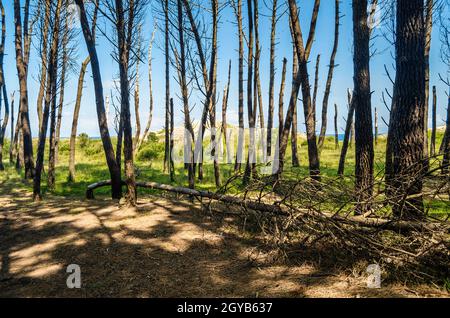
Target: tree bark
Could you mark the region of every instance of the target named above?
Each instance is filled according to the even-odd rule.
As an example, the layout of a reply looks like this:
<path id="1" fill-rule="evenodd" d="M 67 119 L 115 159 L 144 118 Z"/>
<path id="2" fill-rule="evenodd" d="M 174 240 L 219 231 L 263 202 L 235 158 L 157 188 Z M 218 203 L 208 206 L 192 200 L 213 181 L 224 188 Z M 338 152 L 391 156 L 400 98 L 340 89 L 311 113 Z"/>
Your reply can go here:
<path id="1" fill-rule="evenodd" d="M 430 78 L 430 54 L 432 35 L 433 22 L 434 0 L 426 0 L 425 25 L 425 98 L 424 121 L 424 167 L 428 172 L 429 168 L 428 133 L 429 104 Z"/>
<path id="2" fill-rule="evenodd" d="M 425 217 L 422 194 L 424 167 L 424 122 L 426 70 L 425 45 L 424 4 L 422 0 L 398 0 L 396 12 L 397 17 L 396 34 L 396 78 L 393 97 L 395 106 L 392 110 L 392 136 L 393 178 L 392 183 L 397 195 L 404 197 L 393 206 L 393 213 L 398 217 L 421 219 Z"/>
<path id="3" fill-rule="evenodd" d="M 323 102 L 322 107 L 322 121 L 320 134 L 319 139 L 319 149 L 322 149 L 325 139 L 327 127 L 328 104 L 331 88 L 334 70 L 336 65 L 335 60 L 339 43 L 339 37 L 340 15 L 340 11 L 339 6 L 340 0 L 335 0 L 335 28 L 334 43 L 330 61 L 328 75 L 325 90 Z"/>
<path id="4" fill-rule="evenodd" d="M 169 0 L 165 0 L 164 5 L 165 29 L 165 45 L 164 49 L 165 55 L 165 144 L 164 167 L 164 171 L 166 171 L 166 168 L 169 163 L 168 160 L 170 153 L 169 143 L 170 143 L 169 127 L 169 123 L 170 117 L 169 119 L 170 107 L 170 66 L 169 35 L 170 37 L 169 30 Z"/>
<path id="5" fill-rule="evenodd" d="M 303 46 L 303 39 L 298 16 L 298 11 L 296 3 L 294 0 L 289 0 L 289 5 L 290 17 L 292 25 L 294 44 L 296 48 L 299 63 L 298 82 L 293 91 L 288 111 L 288 115 L 293 113 L 295 105 L 294 99 L 296 99 L 298 95 L 298 90 L 301 83 L 303 102 L 308 148 L 308 153 L 310 176 L 315 180 L 320 180 L 320 166 L 315 129 L 315 111 L 312 107 L 311 99 L 309 78 L 307 64 L 310 48 L 311 38 L 309 38 L 306 47 Z M 283 133 L 283 138 L 280 144 L 280 167 L 283 168 L 283 158 L 287 144 L 287 141 L 289 129 L 292 123 L 292 116 L 287 116 L 284 126 Z M 317 14 L 315 16 L 317 19 Z"/>
<path id="6" fill-rule="evenodd" d="M 351 128 L 353 124 L 353 120 L 355 109 L 354 102 L 353 104 L 352 96 L 349 89 L 348 94 L 348 100 L 349 106 L 344 137 L 343 143 L 341 151 L 338 170 L 338 174 L 339 176 L 343 176 L 345 167 L 345 163 L 347 152 L 349 147 L 350 139 Z"/>
<path id="7" fill-rule="evenodd" d="M 432 114 L 432 128 L 430 146 L 430 156 L 433 157 L 436 155 L 436 139 L 437 113 L 437 101 L 436 86 L 433 86 L 433 95 Z"/>
<path id="8" fill-rule="evenodd" d="M 296 98 L 295 102 L 294 111 L 292 120 L 291 135 L 291 140 L 292 162 L 292 167 L 299 167 L 300 165 L 298 155 L 297 139 L 298 135 L 297 131 L 298 125 L 298 103 Z M 294 87 L 296 79 L 298 75 L 298 60 L 295 45 L 293 45 L 293 55 L 292 78 L 292 87 Z"/>
<path id="9" fill-rule="evenodd" d="M 238 143 L 235 166 L 235 171 L 240 171 L 243 157 L 244 139 L 244 126 L 245 128 L 244 119 L 244 78 L 243 74 L 244 70 L 244 45 L 243 41 L 244 35 L 243 31 L 242 14 L 242 0 L 238 0 L 237 3 L 236 14 L 238 27 L 239 49 L 239 56 L 238 79 L 238 112 L 239 122 Z"/>
<path id="10" fill-rule="evenodd" d="M 38 149 L 37 153 L 35 174 L 33 182 L 33 201 L 39 201 L 42 199 L 41 192 L 41 179 L 44 162 L 45 145 L 47 133 L 50 108 L 51 107 L 50 147 L 49 162 L 49 169 L 51 169 L 51 163 L 54 159 L 53 154 L 54 156 L 54 143 L 56 119 L 56 106 L 57 80 L 58 60 L 60 29 L 60 20 L 62 0 L 58 0 L 54 9 L 55 13 L 53 26 L 51 34 L 51 45 L 47 59 L 48 59 L 47 64 L 48 65 L 46 79 L 47 79 L 46 90 L 42 120 L 39 133 Z"/>
<path id="11" fill-rule="evenodd" d="M 274 112 L 274 98 L 275 76 L 275 60 L 276 38 L 277 10 L 277 0 L 273 0 L 271 24 L 271 30 L 270 53 L 270 69 L 269 92 L 268 116 L 267 129 L 267 157 L 271 159 L 272 153 L 272 135 Z"/>
<path id="12" fill-rule="evenodd" d="M 118 59 L 119 67 L 121 108 L 120 109 L 123 122 L 123 127 L 124 147 L 123 151 L 124 157 L 124 167 L 127 189 L 126 201 L 129 206 L 135 206 L 137 197 L 135 182 L 133 155 L 133 140 L 131 123 L 130 104 L 130 92 L 129 73 L 130 51 L 131 41 L 126 33 L 127 29 L 125 21 L 125 14 L 123 4 L 123 0 L 115 0 L 116 18 L 116 23 L 118 51 Z M 132 32 L 134 9 L 132 4 L 128 9 L 128 32 Z"/>
<path id="13" fill-rule="evenodd" d="M 20 0 L 14 0 L 15 39 L 16 63 L 20 89 L 20 106 L 21 128 L 23 143 L 24 160 L 25 170 L 25 179 L 32 179 L 34 176 L 33 149 L 30 122 L 29 116 L 28 95 L 27 75 L 28 71 L 28 54 L 29 50 L 28 37 L 28 18 L 30 1 L 26 0 L 25 6 L 24 27 L 24 31 L 22 36 L 22 30 L 21 13 Z"/>
<path id="14" fill-rule="evenodd" d="M 355 183 L 357 205 L 355 208 L 355 214 L 363 214 L 371 210 L 371 206 L 370 201 L 373 193 L 374 149 L 373 137 L 372 114 L 370 82 L 370 28 L 368 24 L 367 0 L 353 0 L 353 23 L 354 45 L 354 87 L 353 102 L 355 109 L 355 159 L 356 163 L 355 168 L 355 174 L 356 178 Z"/>
<path id="15" fill-rule="evenodd" d="M 4 170 L 3 159 L 3 153 L 4 139 L 9 119 L 9 105 L 7 92 L 4 71 L 4 55 L 5 51 L 6 29 L 5 10 L 2 1 L 0 0 L 1 21 L 2 29 L 0 45 L 0 94 L 3 94 L 3 98 L 5 111 L 1 127 L 0 128 L 0 171 Z M 11 143 L 12 145 L 12 138 Z M 1 101 L 1 95 L 0 98 Z"/>
<path id="16" fill-rule="evenodd" d="M 339 140 L 338 123 L 338 108 L 337 104 L 334 104 L 335 108 L 334 121 L 335 141 L 335 148 L 336 150 L 339 149 Z"/>
<path id="17" fill-rule="evenodd" d="M 102 80 L 101 75 L 97 53 L 95 45 L 94 37 L 89 27 L 89 22 L 88 22 L 83 0 L 75 0 L 76 3 L 79 9 L 81 25 L 87 48 L 89 52 L 94 85 L 94 89 L 96 98 L 96 107 L 100 133 L 108 167 L 111 176 L 112 198 L 115 199 L 120 199 L 122 195 L 121 184 L 121 175 L 120 170 L 114 156 L 114 151 L 109 133 L 105 111 Z"/>

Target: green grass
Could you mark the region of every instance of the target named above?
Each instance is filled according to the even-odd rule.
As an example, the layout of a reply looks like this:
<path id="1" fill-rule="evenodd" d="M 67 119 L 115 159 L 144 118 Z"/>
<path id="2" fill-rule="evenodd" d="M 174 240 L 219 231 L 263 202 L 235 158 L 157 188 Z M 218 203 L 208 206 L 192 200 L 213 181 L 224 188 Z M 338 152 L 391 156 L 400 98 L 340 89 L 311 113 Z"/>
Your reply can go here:
<path id="1" fill-rule="evenodd" d="M 56 172 L 56 188 L 50 193 L 54 195 L 83 198 L 88 185 L 101 180 L 109 179 L 109 173 L 105 161 L 102 145 L 100 140 L 89 139 L 85 137 L 77 138 L 76 155 L 76 182 L 68 182 L 69 140 L 64 138 L 60 143 L 59 154 Z M 137 181 L 150 181 L 167 184 L 171 183 L 168 174 L 163 172 L 163 165 L 164 147 L 162 133 L 152 134 L 151 140 L 143 145 L 141 151 L 137 154 L 135 164 L 139 172 Z M 308 176 L 307 144 L 304 138 L 298 137 L 300 167 L 292 167 L 292 156 L 290 144 L 287 151 L 283 178 L 293 180 Z M 335 149 L 334 137 L 327 137 L 320 156 L 321 162 L 321 174 L 326 177 L 335 178 L 337 173 L 340 149 Z M 6 171 L 0 174 L 0 184 L 5 184 L 6 179 L 16 181 L 22 178 L 23 171 L 17 172 L 14 167 L 9 165 L 8 158 L 9 141 L 6 140 L 3 157 Z M 386 141 L 385 136 L 380 136 L 375 147 L 375 176 L 383 176 Z M 196 188 L 206 190 L 216 190 L 212 164 L 204 163 L 204 179 L 200 182 L 196 180 Z M 449 201 L 435 200 L 426 200 L 426 204 L 433 213 L 449 213 Z M 350 186 L 351 184 L 355 161 L 354 148 L 349 148 L 344 174 Z M 175 168 L 175 181 L 173 185 L 187 186 L 187 174 L 183 164 L 177 164 Z M 233 175 L 234 165 L 220 164 L 221 180 L 225 180 Z M 107 186 L 96 190 L 96 196 L 107 196 L 110 190 Z M 46 173 L 44 172 L 42 180 L 42 190 L 44 195 L 49 192 L 46 185 Z M 437 133 L 437 146 L 438 148 L 443 136 L 442 132 Z M 155 192 L 147 189 L 138 189 L 140 194 Z M 23 182 L 19 185 L 31 189 L 31 184 Z M 37 142 L 35 138 L 33 146 L 37 147 Z M 48 146 L 45 153 L 48 157 Z M 113 145 L 117 142 L 113 137 Z M 231 191 L 239 191 L 238 188 Z"/>

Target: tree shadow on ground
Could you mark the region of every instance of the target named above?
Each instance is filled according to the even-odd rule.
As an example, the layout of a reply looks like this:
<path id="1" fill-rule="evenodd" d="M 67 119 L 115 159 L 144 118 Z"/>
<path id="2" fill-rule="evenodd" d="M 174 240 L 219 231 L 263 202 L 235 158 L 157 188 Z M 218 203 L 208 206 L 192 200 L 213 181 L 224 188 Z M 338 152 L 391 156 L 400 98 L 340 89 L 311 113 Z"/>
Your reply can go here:
<path id="1" fill-rule="evenodd" d="M 43 203 L 33 203 L 30 194 L 23 190 L 9 189 L 8 193 L 0 189 L 0 252 L 1 258 L 0 281 L 0 296 L 5 297 L 254 297 L 359 296 L 404 296 L 408 294 L 392 288 L 381 290 L 366 289 L 364 278 L 354 278 L 326 256 L 335 254 L 331 249 L 307 253 L 283 262 L 271 258 L 271 253 L 262 238 L 247 231 L 238 230 L 237 220 L 226 216 L 215 218 L 205 213 L 198 204 L 174 198 L 151 197 L 140 199 L 137 209 L 121 208 L 109 200 L 82 201 L 49 196 Z M 69 289 L 66 284 L 67 274 L 66 269 L 69 264 L 78 264 L 81 269 L 82 289 Z M 356 257 L 350 261 L 355 264 L 360 260 Z"/>

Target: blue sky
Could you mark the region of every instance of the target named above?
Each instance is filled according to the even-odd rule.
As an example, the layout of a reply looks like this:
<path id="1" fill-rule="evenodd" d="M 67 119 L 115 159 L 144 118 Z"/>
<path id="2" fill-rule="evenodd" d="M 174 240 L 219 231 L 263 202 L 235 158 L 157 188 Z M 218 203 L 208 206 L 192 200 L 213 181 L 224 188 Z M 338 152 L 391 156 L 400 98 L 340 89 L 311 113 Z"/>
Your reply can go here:
<path id="1" fill-rule="evenodd" d="M 338 66 L 335 70 L 329 104 L 328 134 L 333 132 L 332 120 L 334 113 L 334 102 L 338 105 L 340 131 L 345 125 L 343 118 L 347 113 L 347 89 L 352 88 L 353 84 L 351 0 L 341 0 L 341 21 L 340 42 L 336 60 Z M 237 63 L 238 53 L 237 28 L 234 23 L 235 17 L 232 8 L 225 8 L 221 14 L 221 22 L 219 28 L 218 92 L 222 93 L 226 80 L 228 68 L 228 60 L 232 60 L 232 77 L 228 117 L 229 124 L 237 124 Z M 329 61 L 334 37 L 334 0 L 323 0 L 318 19 L 316 37 L 310 57 L 309 71 L 311 83 L 313 80 L 314 66 L 317 54 L 321 54 L 320 78 L 317 105 L 317 112 L 320 114 Z M 392 69 L 394 49 L 382 36 L 377 36 L 374 45 L 379 53 L 373 56 L 371 62 L 372 106 L 378 108 L 380 116 L 388 120 L 388 112 L 381 100 L 381 93 L 386 87 L 391 91 L 392 86 L 384 69 L 384 63 L 389 67 L 392 77 L 395 73 Z M 163 34 L 158 31 L 153 52 L 153 75 L 154 117 L 151 130 L 162 129 L 164 122 L 164 97 L 165 93 L 164 70 L 164 56 L 161 50 L 163 42 Z M 439 126 L 445 124 L 446 104 L 445 85 L 439 81 L 438 72 L 445 76 L 447 70 L 440 57 L 439 29 L 434 27 L 430 61 L 431 72 L 430 87 L 436 84 L 438 96 L 438 111 L 437 120 Z M 287 15 L 283 15 L 277 26 L 277 65 L 275 94 L 278 101 L 282 62 L 283 56 L 288 59 L 286 98 L 286 104 L 291 90 L 290 80 L 292 56 L 292 48 Z M 80 63 L 87 55 L 84 40 L 80 33 L 76 40 L 77 56 L 78 65 L 66 84 L 64 109 L 61 136 L 67 137 L 70 133 Z M 266 120 L 267 114 L 269 75 L 270 10 L 260 0 L 260 33 L 262 49 L 261 64 L 261 80 Z M 15 62 L 13 16 L 13 1 L 4 1 L 7 23 L 6 56 L 4 61 L 7 88 L 9 92 L 19 89 Z M 99 136 L 95 105 L 95 100 L 90 69 L 88 68 L 81 108 L 78 132 L 84 132 L 92 136 Z M 110 91 L 115 89 L 113 79 L 117 77 L 118 67 L 110 55 L 112 49 L 108 42 L 100 36 L 97 47 L 100 59 L 105 95 L 109 95 Z M 30 113 L 33 137 L 37 137 L 36 101 L 38 89 L 37 79 L 40 65 L 33 48 L 29 69 L 29 87 Z M 148 105 L 149 95 L 147 65 L 140 65 L 141 95 L 140 109 L 141 125 L 145 126 L 148 115 Z M 303 34 L 307 37 L 313 0 L 298 1 Z M 171 85 L 171 94 L 175 102 L 175 119 L 177 125 L 181 125 L 183 117 L 178 84 L 172 78 Z M 153 20 L 151 6 L 149 6 L 143 32 L 147 45 L 153 29 Z M 190 102 L 195 106 L 192 115 L 198 121 L 201 111 L 201 101 L 194 96 Z M 304 132 L 303 110 L 299 108 L 299 131 Z M 380 131 L 387 131 L 380 117 Z M 108 23 L 104 18 L 99 24 L 103 28 Z M 320 130 L 320 115 L 318 116 L 317 130 Z M 218 112 L 221 108 L 221 95 L 219 99 Z M 116 133 L 110 124 L 111 135 Z M 112 110 L 109 121 L 113 120 Z M 19 102 L 16 93 L 16 106 Z M 247 25 L 245 13 L 244 25 Z M 176 74 L 172 68 L 172 77 Z"/>

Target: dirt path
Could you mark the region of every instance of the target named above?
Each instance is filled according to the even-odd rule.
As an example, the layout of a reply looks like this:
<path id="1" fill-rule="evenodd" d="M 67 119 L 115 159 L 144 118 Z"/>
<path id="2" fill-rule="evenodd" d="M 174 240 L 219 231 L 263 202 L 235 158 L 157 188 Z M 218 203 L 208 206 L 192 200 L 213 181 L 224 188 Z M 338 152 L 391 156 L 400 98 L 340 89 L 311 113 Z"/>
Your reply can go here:
<path id="1" fill-rule="evenodd" d="M 28 191 L 12 190 L 5 194 L 0 184 L 0 252 L 1 258 L 0 281 L 0 296 L 45 297 L 218 297 L 350 297 L 393 296 L 405 297 L 424 296 L 446 296 L 436 289 L 422 289 L 421 293 L 401 286 L 385 286 L 378 290 L 365 288 L 365 277 L 357 277 L 344 273 L 326 271 L 299 261 L 297 265 L 271 264 L 263 261 L 267 256 L 256 248 L 258 242 L 239 232 L 229 230 L 225 222 L 220 225 L 203 214 L 198 207 L 187 202 L 151 197 L 140 200 L 137 209 L 121 209 L 108 200 L 82 201 L 60 198 L 48 198 L 41 204 L 34 204 Z M 82 289 L 67 289 L 66 284 L 66 269 L 69 264 L 77 264 L 81 266 Z"/>

